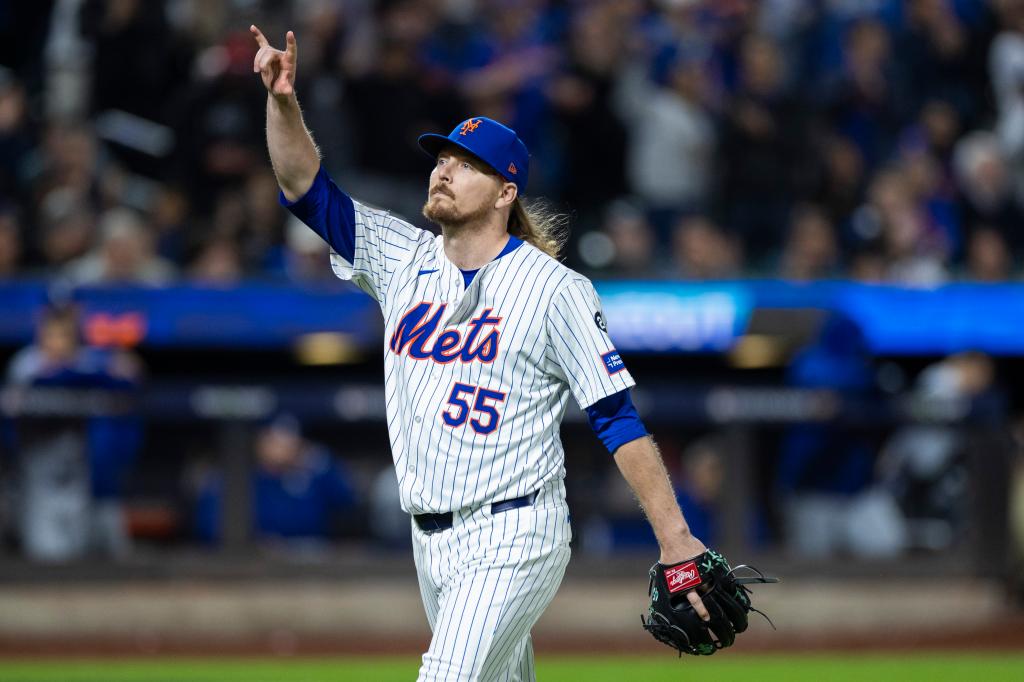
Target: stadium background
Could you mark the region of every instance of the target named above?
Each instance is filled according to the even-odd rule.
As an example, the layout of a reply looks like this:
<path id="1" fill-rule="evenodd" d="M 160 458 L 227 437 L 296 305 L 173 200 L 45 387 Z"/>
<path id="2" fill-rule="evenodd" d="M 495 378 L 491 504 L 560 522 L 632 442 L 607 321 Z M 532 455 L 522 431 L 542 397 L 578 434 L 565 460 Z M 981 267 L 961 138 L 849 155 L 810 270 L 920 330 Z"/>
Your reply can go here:
<path id="1" fill-rule="evenodd" d="M 31 660 L 75 655 L 416 654 L 428 639 L 388 454 L 381 385 L 380 318 L 372 301 L 330 275 L 324 244 L 280 209 L 263 141 L 264 90 L 251 70 L 253 22 L 278 44 L 289 27 L 299 41 L 299 97 L 328 169 L 353 195 L 417 221 L 430 162 L 413 143 L 421 130 L 446 131 L 469 111 L 507 121 L 533 151 L 530 191 L 572 217 L 565 261 L 597 281 L 613 338 L 638 381 L 637 404 L 664 451 L 685 511 L 700 536 L 729 554 L 786 576 L 786 584 L 758 590 L 780 633 L 758 622 L 740 644 L 747 651 L 1021 648 L 1024 401 L 1024 310 L 1019 283 L 1024 243 L 1024 4 L 1013 0 L 667 0 L 659 2 L 460 0 L 232 1 L 51 0 L 0 4 L 0 358 L 8 365 L 0 442 L 0 653 Z M 635 627 L 654 541 L 608 456 L 573 407 L 564 426 L 575 555 L 565 584 L 537 631 L 537 650 L 667 654 Z"/>

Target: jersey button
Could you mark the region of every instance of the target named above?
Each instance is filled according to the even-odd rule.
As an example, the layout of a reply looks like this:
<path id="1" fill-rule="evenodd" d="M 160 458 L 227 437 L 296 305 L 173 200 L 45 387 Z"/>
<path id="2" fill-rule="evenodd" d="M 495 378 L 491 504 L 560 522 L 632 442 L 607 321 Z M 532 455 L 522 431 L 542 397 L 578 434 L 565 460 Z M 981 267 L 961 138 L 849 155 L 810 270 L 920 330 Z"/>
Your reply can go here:
<path id="1" fill-rule="evenodd" d="M 422 420 L 421 416 L 416 416 L 415 418 L 415 422 L 419 423 L 423 421 Z"/>

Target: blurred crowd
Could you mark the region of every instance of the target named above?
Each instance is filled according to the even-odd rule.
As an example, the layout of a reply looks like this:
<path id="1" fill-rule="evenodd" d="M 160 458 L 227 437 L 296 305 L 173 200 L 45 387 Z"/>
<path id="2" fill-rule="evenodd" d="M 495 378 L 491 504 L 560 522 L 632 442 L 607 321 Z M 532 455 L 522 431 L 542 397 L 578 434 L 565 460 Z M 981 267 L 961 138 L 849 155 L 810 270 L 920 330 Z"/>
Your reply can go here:
<path id="1" fill-rule="evenodd" d="M 43 410 L 0 419 L 0 561 L 8 547 L 35 561 L 65 561 L 88 557 L 128 557 L 139 544 L 178 543 L 235 549 L 245 545 L 302 556 L 318 555 L 340 542 L 367 542 L 379 549 L 408 549 L 409 517 L 401 510 L 395 469 L 368 428 L 352 418 L 316 432 L 317 421 L 273 407 L 253 421 L 224 423 L 212 430 L 195 421 L 151 422 L 142 409 L 148 372 L 133 350 L 92 345 L 75 304 L 58 301 L 39 310 L 34 341 L 9 359 L 1 408 L 20 405 L 33 390 Z M 1018 415 L 1007 425 L 1008 397 L 994 358 L 971 350 L 931 362 L 912 379 L 892 362 L 879 364 L 854 322 L 834 314 L 793 358 L 782 379 L 785 386 L 821 392 L 816 401 L 846 400 L 846 419 L 809 419 L 780 426 L 769 421 L 756 424 L 653 422 L 678 500 L 692 531 L 706 543 L 742 542 L 752 548 L 782 547 L 803 557 L 896 557 L 912 552 L 941 552 L 966 548 L 978 527 L 1001 548 L 1006 508 L 1024 504 L 1024 419 Z M 566 435 L 568 487 L 580 549 L 594 555 L 656 550 L 656 540 L 625 481 L 594 438 Z M 884 402 L 890 407 L 865 419 L 865 406 Z M 1006 502 L 999 502 L 1013 475 L 1019 478 Z"/>
<path id="2" fill-rule="evenodd" d="M 127 282 L 157 285 L 180 280 L 226 286 L 249 276 L 304 282 L 330 280 L 322 243 L 280 210 L 263 138 L 265 92 L 251 68 L 255 47 L 247 28 L 255 22 L 280 46 L 286 29 L 295 29 L 299 47 L 298 94 L 329 170 L 353 195 L 419 222 L 430 162 L 414 145 L 420 131 L 447 131 L 469 113 L 492 116 L 516 128 L 533 153 L 529 195 L 547 198 L 574 218 L 567 262 L 598 277 L 852 279 L 926 286 L 951 280 L 1004 281 L 1017 277 L 1024 243 L 1020 228 L 1024 200 L 1024 2 L 1013 0 L 301 0 L 277 3 L 254 0 L 43 0 L 5 4 L 0 13 L 0 278 L 59 273 L 74 283 Z"/>

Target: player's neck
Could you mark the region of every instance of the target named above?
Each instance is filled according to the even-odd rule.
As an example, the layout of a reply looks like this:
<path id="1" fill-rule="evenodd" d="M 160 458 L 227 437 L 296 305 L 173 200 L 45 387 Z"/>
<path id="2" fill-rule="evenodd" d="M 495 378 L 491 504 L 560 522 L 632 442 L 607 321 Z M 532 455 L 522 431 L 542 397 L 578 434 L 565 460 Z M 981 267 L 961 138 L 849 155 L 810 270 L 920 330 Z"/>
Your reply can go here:
<path id="1" fill-rule="evenodd" d="M 445 254 L 452 263 L 462 270 L 477 270 L 493 260 L 502 250 L 506 244 L 509 236 L 507 231 L 501 224 L 488 222 L 484 223 L 459 225 L 455 227 L 442 225 L 443 242 Z"/>

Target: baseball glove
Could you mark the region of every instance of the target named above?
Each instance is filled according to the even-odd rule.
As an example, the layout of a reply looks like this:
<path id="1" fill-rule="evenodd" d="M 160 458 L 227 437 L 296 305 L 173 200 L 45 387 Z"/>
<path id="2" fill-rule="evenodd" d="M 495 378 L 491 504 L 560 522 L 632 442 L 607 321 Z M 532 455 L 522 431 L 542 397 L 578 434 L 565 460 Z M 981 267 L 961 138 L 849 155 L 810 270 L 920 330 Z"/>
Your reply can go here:
<path id="1" fill-rule="evenodd" d="M 710 655 L 733 644 L 737 633 L 747 630 L 749 611 L 757 612 L 771 622 L 765 614 L 752 606 L 748 584 L 778 582 L 778 578 L 767 577 L 752 567 L 740 566 L 733 570 L 722 555 L 711 549 L 692 559 L 674 565 L 654 564 L 650 570 L 649 596 L 650 602 L 648 619 L 641 616 L 642 626 L 658 640 L 683 653 L 694 655 Z M 710 621 L 703 621 L 686 598 L 686 592 L 696 589 L 709 613 Z M 747 569 L 757 575 L 740 577 L 735 574 L 738 569 Z"/>

